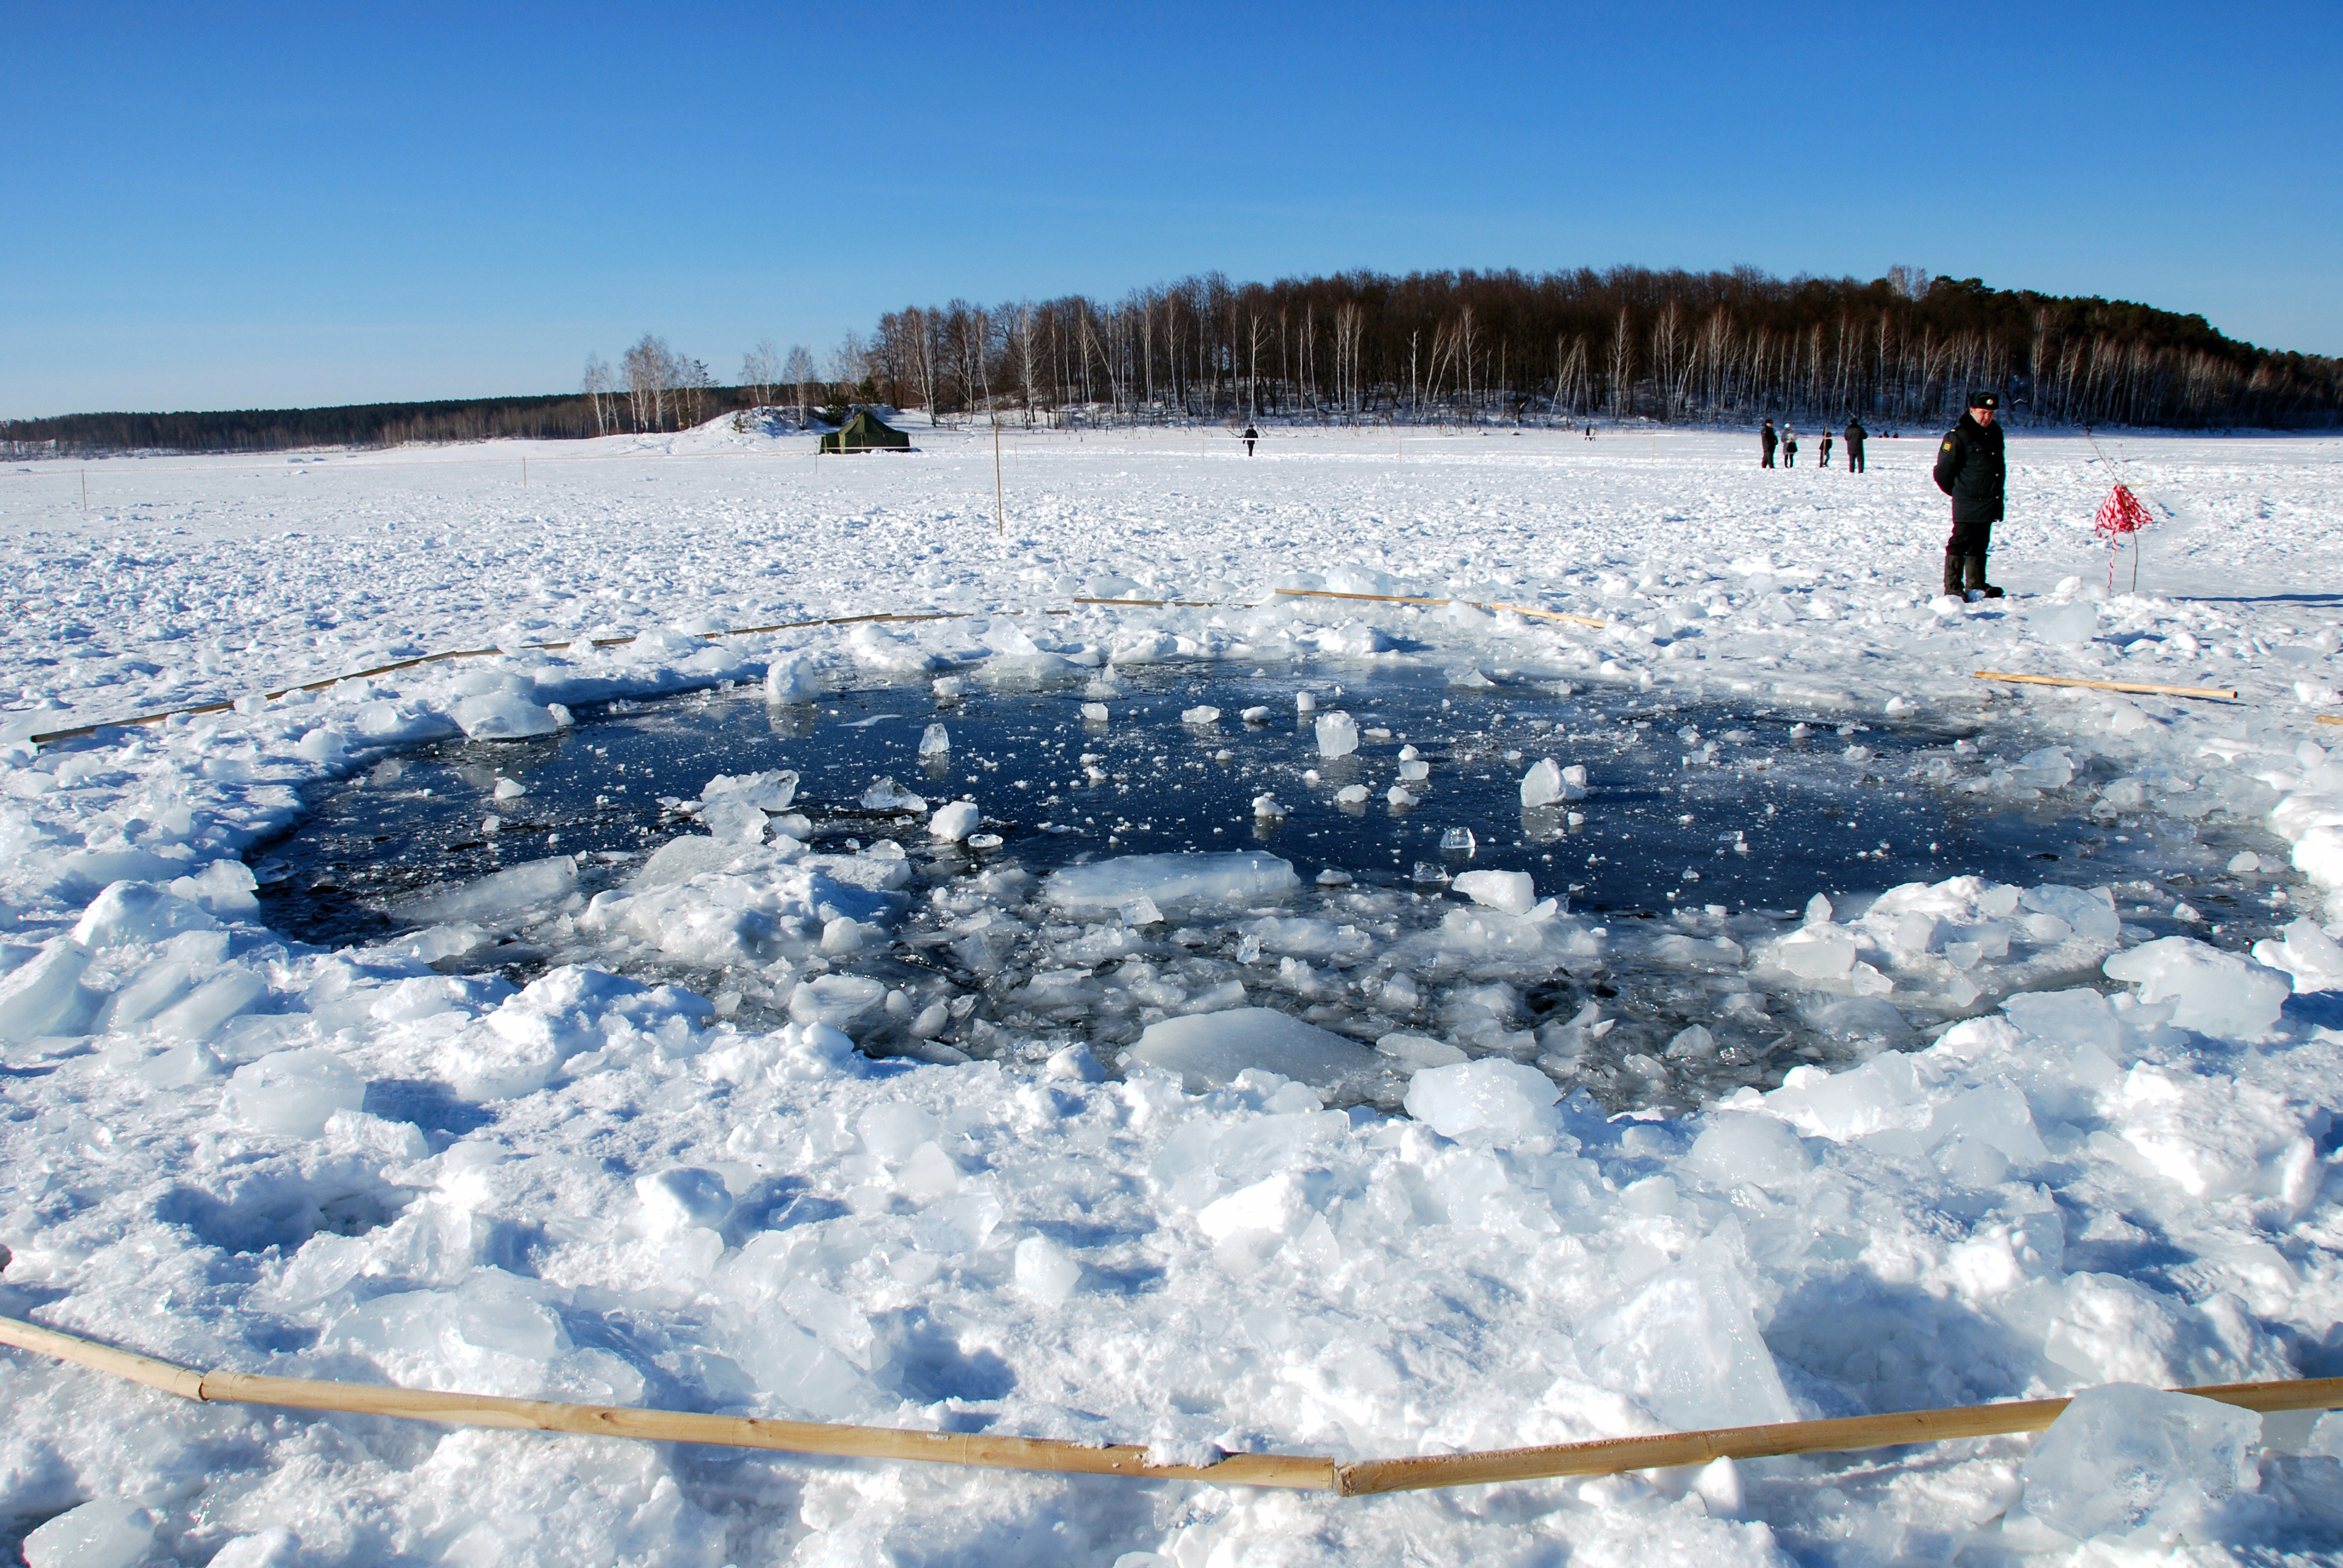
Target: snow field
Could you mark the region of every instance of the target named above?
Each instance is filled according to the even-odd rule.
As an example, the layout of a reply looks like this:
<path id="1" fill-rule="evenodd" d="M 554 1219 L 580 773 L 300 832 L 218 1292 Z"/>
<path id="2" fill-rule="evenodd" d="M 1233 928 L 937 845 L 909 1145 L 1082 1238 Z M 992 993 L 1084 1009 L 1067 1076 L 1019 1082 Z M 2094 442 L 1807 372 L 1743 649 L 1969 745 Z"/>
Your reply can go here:
<path id="1" fill-rule="evenodd" d="M 15 1355 L 0 1360 L 0 1513 L 55 1561 L 654 1563 L 1468 1561 L 2115 1559 L 2182 1542 L 2202 1561 L 2332 1553 L 2343 1533 L 2343 1428 L 2120 1389 L 2343 1372 L 2336 1048 L 2343 778 L 2308 722 L 2333 683 L 2333 618 L 2300 591 L 2335 566 L 2333 442 L 2127 441 L 2147 490 L 2181 512 L 2146 571 L 2198 597 L 2094 597 L 2087 520 L 2105 478 L 2022 437 L 1997 575 L 2039 598 L 1966 608 L 1929 598 L 1941 537 L 1922 443 L 1875 441 L 1872 474 L 1765 474 L 1719 437 L 1413 438 L 1404 468 L 1350 437 L 1297 437 L 1244 467 L 1150 437 L 1020 442 L 1021 538 L 1000 548 L 980 533 L 990 455 L 968 433 L 929 432 L 910 459 L 615 457 L 522 498 L 495 464 L 416 470 L 337 457 L 260 485 L 247 463 L 97 477 L 146 500 L 85 525 L 8 477 L 9 684 L 85 716 L 233 695 L 405 648 L 650 632 L 629 647 L 509 655 L 35 754 L 16 744 L 1 776 L 1 1308 L 191 1364 L 564 1398 L 1153 1444 L 1167 1458 L 1266 1448 L 1377 1457 L 2105 1388 L 2046 1438 L 1368 1500 L 840 1464 L 191 1406 Z M 1349 927 L 1393 976 L 1490 994 L 1371 1048 L 1260 1006 L 1148 1022 L 1111 1078 L 1109 1043 L 980 1060 L 871 1060 L 852 1039 L 895 995 L 831 961 L 898 929 L 902 852 L 815 853 L 791 833 L 794 779 L 732 775 L 701 793 L 704 825 L 588 903 L 558 851 L 442 891 L 406 950 L 305 950 L 261 925 L 245 855 L 297 819 L 301 789 L 428 735 L 524 733 L 586 703 L 730 680 L 796 698 L 850 671 L 915 679 L 1093 682 L 1152 658 L 1286 663 L 1428 662 L 1465 681 L 1564 680 L 1786 699 L 1869 717 L 2008 711 L 2059 743 L 1945 782 L 2008 798 L 2108 775 L 2091 808 L 2189 854 L 2191 824 L 2254 820 L 2295 847 L 2268 907 L 2307 913 L 2252 952 L 2132 929 L 2108 890 L 1963 879 L 1893 889 L 1747 943 L 1704 910 L 1629 937 L 1486 880 L 1425 930 L 1383 936 L 1292 867 L 1091 865 L 949 892 L 959 943 L 1006 923 L 1070 950 L 1051 985 L 1146 984 L 1148 933 L 1215 909 L 1307 968 Z M 1600 1018 L 1513 1042 L 1501 989 L 1627 945 L 1637 960 L 1896 1024 L 2001 1003 L 1915 1048 L 1726 1094 L 1689 1118 L 1606 1117 L 1568 1073 Z M 523 907 L 702 969 L 789 960 L 788 1024 L 744 1031 L 699 991 L 569 962 L 521 988 L 427 967 Z M 716 627 L 892 607 L 1058 608 L 1073 591 L 1259 601 L 1273 585 L 1514 598 L 1603 615 L 1609 631 L 1322 600 L 1215 610 L 1108 608 L 704 642 Z M 1983 701 L 1973 668 L 2238 685 L 2237 709 L 2053 692 Z M 1342 1073 L 1399 1072 L 1408 1116 L 1327 1107 Z M 1523 759 L 1524 799 L 1571 799 L 1567 757 Z M 3 735 L 57 727 L 59 709 L 21 709 Z"/>

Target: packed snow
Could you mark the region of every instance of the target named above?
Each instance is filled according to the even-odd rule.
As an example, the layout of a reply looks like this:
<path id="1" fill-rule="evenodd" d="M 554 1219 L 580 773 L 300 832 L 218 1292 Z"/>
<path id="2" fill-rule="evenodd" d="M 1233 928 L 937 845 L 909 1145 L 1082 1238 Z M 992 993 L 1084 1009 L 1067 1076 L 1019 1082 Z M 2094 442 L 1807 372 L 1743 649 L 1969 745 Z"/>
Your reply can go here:
<path id="1" fill-rule="evenodd" d="M 728 431 L 526 448 L 509 444 L 283 462 L 156 457 L 65 467 L 0 473 L 9 711 L 0 724 L 0 1310 L 192 1365 L 568 1400 L 1146 1445 L 1168 1462 L 1262 1450 L 1375 1458 L 2078 1392 L 2047 1434 L 1374 1499 L 848 1462 L 197 1405 L 14 1352 L 0 1357 L 0 1533 L 35 1563 L 1303 1562 L 2316 1560 L 2343 1551 L 2343 1415 L 2256 1415 L 2165 1389 L 2342 1373 L 2343 759 L 2334 759 L 2343 442 L 2102 437 L 2161 511 L 2133 594 L 2088 537 L 2107 475 L 2079 439 L 2016 432 L 1996 603 L 1936 598 L 1943 525 L 1925 439 L 1873 439 L 1869 471 L 1763 471 L 1737 437 L 1494 431 L 1274 433 L 1253 459 L 1217 434 L 1011 434 L 1008 535 L 993 535 L 990 432 L 916 427 L 916 453 L 837 459 Z M 1684 828 L 1737 865 L 1755 824 L 1716 834 L 1704 812 L 1763 796 L 1782 753 L 1853 789 L 2062 820 L 2093 851 L 1896 881 L 1870 822 L 1812 849 L 1812 897 L 1762 909 L 1685 895 L 1630 914 L 1584 908 L 1555 849 L 1632 859 L 1652 839 L 1603 770 L 1630 745 L 1684 780 Z M 272 927 L 308 800 L 395 794 L 427 747 L 462 755 L 464 843 L 386 893 L 375 935 L 321 946 Z M 595 726 L 686 690 L 770 703 L 772 746 L 679 774 L 627 769 Z M 1614 751 L 1584 726 L 1400 733 L 1365 694 L 1404 675 L 1465 704 L 1637 703 Z M 900 726 L 905 761 L 840 797 L 791 759 L 817 704 L 855 689 L 854 724 Z M 661 826 L 621 849 L 543 822 L 555 754 Z M 1061 704 L 1070 736 L 1046 756 L 986 755 L 977 709 L 1011 697 Z M 1422 852 L 1342 865 L 1297 847 L 1368 798 Z M 2238 689 L 2235 705 L 1979 683 L 1978 669 Z M 1165 849 L 1140 829 L 1221 769 L 1224 819 Z M 1130 694 L 1182 688 L 1160 705 L 1182 759 L 1141 778 Z M 1607 624 L 1357 599 L 1276 597 L 1277 588 L 1532 605 Z M 39 747 L 34 734 L 213 701 L 226 709 Z M 454 648 L 496 650 L 267 700 L 280 688 Z M 1463 759 L 1514 822 L 1456 820 Z M 943 618 L 718 634 L 881 611 Z"/>

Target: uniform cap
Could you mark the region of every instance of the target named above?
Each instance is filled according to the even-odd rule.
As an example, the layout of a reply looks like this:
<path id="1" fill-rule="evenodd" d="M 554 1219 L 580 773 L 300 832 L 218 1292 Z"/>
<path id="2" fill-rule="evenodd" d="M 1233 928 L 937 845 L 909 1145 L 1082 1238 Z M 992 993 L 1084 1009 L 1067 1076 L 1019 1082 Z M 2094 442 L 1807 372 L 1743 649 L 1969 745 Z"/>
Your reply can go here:
<path id="1" fill-rule="evenodd" d="M 1979 390 L 1971 393 L 1968 397 L 1966 407 L 1973 408 L 1998 409 L 1998 396 L 1992 391 Z"/>

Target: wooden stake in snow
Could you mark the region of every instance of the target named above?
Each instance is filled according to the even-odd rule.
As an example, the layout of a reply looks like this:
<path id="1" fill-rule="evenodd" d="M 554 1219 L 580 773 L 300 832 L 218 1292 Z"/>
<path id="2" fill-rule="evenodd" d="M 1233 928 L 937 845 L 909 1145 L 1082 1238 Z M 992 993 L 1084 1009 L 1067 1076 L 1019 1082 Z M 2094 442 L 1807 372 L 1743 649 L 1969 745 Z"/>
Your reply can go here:
<path id="1" fill-rule="evenodd" d="M 2209 689 L 2143 683 L 2117 682 L 2072 678 L 2063 678 L 1992 671 L 1975 671 L 1976 678 L 2010 683 L 2101 689 L 2121 692 L 2216 699 L 2237 700 L 2239 692 L 2232 689 Z"/>
<path id="2" fill-rule="evenodd" d="M 1005 538 L 1005 502 L 1002 484 L 1000 427 L 996 417 L 993 426 L 993 443 L 995 450 L 996 487 L 997 537 Z"/>
<path id="3" fill-rule="evenodd" d="M 0 1342 L 187 1398 L 367 1414 L 448 1424 L 742 1447 L 825 1456 L 916 1461 L 1053 1473 L 1083 1473 L 1331 1492 L 1356 1495 L 1679 1466 L 1715 1460 L 1856 1450 L 2045 1430 L 2066 1409 L 2064 1398 L 1636 1437 L 1510 1450 L 1426 1455 L 1343 1464 L 1322 1455 L 1234 1454 L 1208 1466 L 1151 1465 L 1142 1447 L 782 1421 L 568 1403 L 189 1369 L 2 1315 Z M 2189 1388 L 2178 1391 L 2261 1412 L 2343 1407 L 2343 1378 Z"/>

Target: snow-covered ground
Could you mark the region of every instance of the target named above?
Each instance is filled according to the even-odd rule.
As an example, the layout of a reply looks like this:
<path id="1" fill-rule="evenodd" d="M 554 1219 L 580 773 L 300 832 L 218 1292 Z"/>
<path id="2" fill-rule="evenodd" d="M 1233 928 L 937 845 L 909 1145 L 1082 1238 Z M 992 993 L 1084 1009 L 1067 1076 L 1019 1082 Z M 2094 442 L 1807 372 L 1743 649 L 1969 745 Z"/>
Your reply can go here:
<path id="1" fill-rule="evenodd" d="M 1276 432 L 1250 460 L 1225 433 L 1007 435 L 999 538 L 990 432 L 917 428 L 915 455 L 828 459 L 721 427 L 670 439 L 87 465 L 26 464 L 0 470 L 4 588 L 0 1024 L 0 1309 L 195 1364 L 605 1402 L 1155 1444 L 1167 1457 L 1265 1448 L 1369 1458 L 2081 1391 L 2343 1373 L 2343 1190 L 2333 1117 L 2343 1059 L 2343 784 L 2315 716 L 2343 711 L 2343 440 L 2103 439 L 2167 516 L 2114 598 L 2088 521 L 2110 479 L 2080 438 L 2017 435 L 1993 605 L 1934 599 L 1945 526 L 1926 436 L 1871 441 L 1869 473 L 1758 470 L 1752 441 L 1707 434 Z M 298 819 L 301 791 L 429 736 L 550 731 L 585 704 L 731 680 L 800 700 L 841 679 L 1063 682 L 1067 701 L 1113 701 L 1120 670 L 1186 659 L 1316 677 L 1371 662 L 1549 691 L 1562 683 L 1984 729 L 1931 786 L 2055 802 L 2172 847 L 2173 869 L 2200 881 L 2207 829 L 2274 833 L 2294 862 L 2234 866 L 2272 936 L 2247 956 L 2217 910 L 2191 938 L 2146 939 L 2182 893 L 1953 881 L 1867 896 L 1762 939 L 1701 908 L 1633 937 L 1492 881 L 1399 941 L 1374 897 L 1253 865 L 955 877 L 916 890 L 969 965 L 1004 930 L 1056 944 L 1047 988 L 1112 991 L 1141 1040 L 960 1060 L 949 989 L 862 996 L 844 959 L 891 935 L 912 876 L 890 846 L 812 855 L 779 779 L 677 780 L 705 825 L 585 908 L 557 845 L 499 845 L 503 881 L 438 892 L 417 937 L 367 950 L 306 950 L 260 924 L 244 854 Z M 852 1464 L 194 1406 L 14 1354 L 0 1358 L 0 1527 L 40 1560 L 78 1533 L 99 1562 L 1171 1563 L 2118 1560 L 2173 1543 L 2209 1562 L 2343 1551 L 2343 1417 L 2248 1419 L 2112 1389 L 2048 1437 L 1373 1499 Z M 1606 1119 L 1576 1080 L 1600 1018 L 1522 1016 L 1527 983 L 1628 950 L 1704 977 L 1724 1015 L 1775 995 L 1822 1008 L 1978 1010 L 1921 1049 L 1766 1081 L 1680 1120 Z M 562 965 L 523 990 L 427 967 L 523 906 L 609 946 L 608 966 Z M 2235 706 L 1984 686 L 1978 668 L 2238 688 Z M 1604 618 L 1606 629 L 1473 611 L 1270 598 L 1275 586 L 1522 603 Z M 1329 995 L 1369 1000 L 1404 1024 L 1378 1052 L 1288 1020 Z M 232 698 L 237 711 L 35 751 L 25 735 Z M 437 648 L 511 649 L 268 704 L 254 694 Z M 1170 949 L 1215 921 L 1253 938 L 1239 980 L 1203 985 Z M 1405 1116 L 1323 1108 L 1357 1060 L 1409 1075 Z M 712 630 L 885 610 L 959 618 L 705 639 Z M 625 978 L 627 942 L 709 972 L 707 993 Z M 732 1023 L 743 973 L 798 1020 L 767 1032 Z M 848 1038 L 866 1026 L 925 1050 L 874 1060 Z M 1079 598 L 1210 600 L 1212 608 L 1074 605 Z"/>

